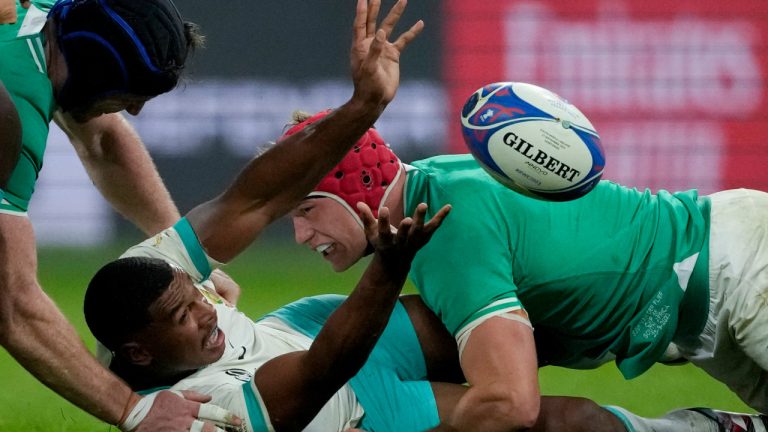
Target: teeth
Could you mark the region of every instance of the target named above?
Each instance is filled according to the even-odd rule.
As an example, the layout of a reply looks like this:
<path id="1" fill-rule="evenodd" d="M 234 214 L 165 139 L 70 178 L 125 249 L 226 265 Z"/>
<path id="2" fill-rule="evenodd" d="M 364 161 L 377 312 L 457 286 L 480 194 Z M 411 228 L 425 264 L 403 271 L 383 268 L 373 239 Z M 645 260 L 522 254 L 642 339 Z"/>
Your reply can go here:
<path id="1" fill-rule="evenodd" d="M 214 327 L 214 328 L 211 332 L 209 337 L 206 343 L 207 347 L 212 345 L 216 342 L 218 335 L 219 331 L 218 327 Z"/>
<path id="2" fill-rule="evenodd" d="M 330 249 L 332 245 L 331 243 L 325 243 L 327 244 L 322 244 L 316 247 L 315 250 L 320 253 L 324 255 L 326 255 L 330 252 L 329 248 Z"/>

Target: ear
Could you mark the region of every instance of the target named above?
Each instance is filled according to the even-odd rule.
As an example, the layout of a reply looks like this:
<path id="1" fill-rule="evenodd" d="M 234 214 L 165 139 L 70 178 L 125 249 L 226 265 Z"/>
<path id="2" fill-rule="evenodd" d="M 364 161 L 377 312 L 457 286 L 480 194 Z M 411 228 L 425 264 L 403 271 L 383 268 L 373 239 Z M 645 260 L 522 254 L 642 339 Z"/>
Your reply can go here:
<path id="1" fill-rule="evenodd" d="M 122 345 L 118 350 L 118 354 L 132 364 L 140 366 L 147 366 L 152 362 L 153 358 L 152 354 L 140 344 L 136 342 L 129 342 Z"/>

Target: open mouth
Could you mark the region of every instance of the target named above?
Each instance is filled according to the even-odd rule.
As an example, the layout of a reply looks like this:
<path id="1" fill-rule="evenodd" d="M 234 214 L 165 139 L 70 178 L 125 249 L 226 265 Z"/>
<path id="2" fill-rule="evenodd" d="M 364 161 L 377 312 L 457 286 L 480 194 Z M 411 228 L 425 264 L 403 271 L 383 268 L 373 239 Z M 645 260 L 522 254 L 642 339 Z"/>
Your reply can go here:
<path id="1" fill-rule="evenodd" d="M 334 247 L 334 243 L 326 243 L 316 246 L 315 250 L 320 253 L 324 256 L 326 256 L 333 251 Z"/>
<path id="2" fill-rule="evenodd" d="M 217 346 L 221 343 L 223 343 L 223 334 L 218 327 L 219 326 L 214 326 L 208 336 L 205 340 L 203 346 L 206 350 L 207 349 L 213 348 Z"/>

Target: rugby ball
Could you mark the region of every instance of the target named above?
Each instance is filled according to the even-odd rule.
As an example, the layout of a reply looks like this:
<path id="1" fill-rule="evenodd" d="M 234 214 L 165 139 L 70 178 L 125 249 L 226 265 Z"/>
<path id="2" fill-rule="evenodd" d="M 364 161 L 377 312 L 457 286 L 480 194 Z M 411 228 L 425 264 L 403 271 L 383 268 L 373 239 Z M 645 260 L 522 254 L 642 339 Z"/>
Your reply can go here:
<path id="1" fill-rule="evenodd" d="M 553 201 L 566 201 L 578 198 L 589 192 L 600 180 L 605 163 L 605 157 L 599 136 L 586 116 L 571 103 L 548 90 L 534 85 L 517 82 L 500 82 L 487 85 L 477 90 L 468 98 L 461 112 L 461 121 L 463 138 L 473 156 L 490 175 L 509 188 L 531 197 Z"/>

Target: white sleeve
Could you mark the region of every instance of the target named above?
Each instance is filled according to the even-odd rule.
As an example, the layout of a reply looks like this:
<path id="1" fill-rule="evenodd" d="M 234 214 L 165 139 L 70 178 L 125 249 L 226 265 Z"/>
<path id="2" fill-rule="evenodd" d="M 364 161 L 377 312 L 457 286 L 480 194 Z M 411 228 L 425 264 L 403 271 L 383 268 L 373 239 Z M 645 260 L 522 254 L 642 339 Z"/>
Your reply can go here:
<path id="1" fill-rule="evenodd" d="M 220 268 L 222 264 L 213 259 L 206 254 L 195 233 L 186 218 L 183 218 L 173 226 L 127 250 L 121 257 L 142 257 L 159 258 L 181 269 L 189 274 L 195 282 L 201 282 L 207 280 L 214 268 Z"/>

